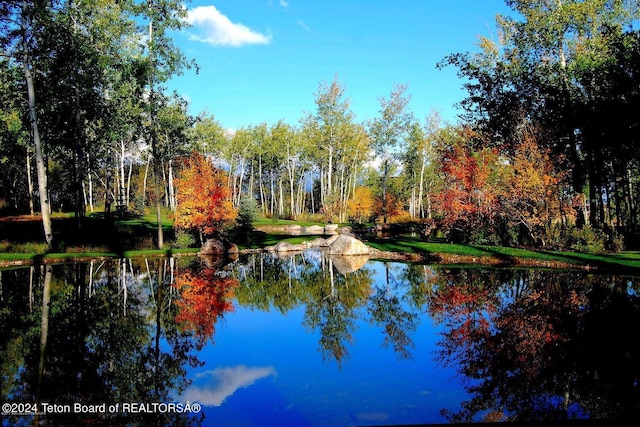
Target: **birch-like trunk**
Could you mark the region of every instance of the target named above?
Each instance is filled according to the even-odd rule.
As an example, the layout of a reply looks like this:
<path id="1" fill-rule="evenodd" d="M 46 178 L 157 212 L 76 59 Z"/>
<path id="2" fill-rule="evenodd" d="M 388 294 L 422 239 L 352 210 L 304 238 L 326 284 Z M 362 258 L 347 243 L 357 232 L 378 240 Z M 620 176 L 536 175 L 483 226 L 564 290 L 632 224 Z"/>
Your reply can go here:
<path id="1" fill-rule="evenodd" d="M 131 181 L 133 162 L 130 162 L 129 167 L 127 179 L 126 192 L 126 197 L 125 204 L 128 208 L 130 204 L 130 199 Z"/>
<path id="2" fill-rule="evenodd" d="M 53 267 L 49 265 L 44 266 L 45 271 L 43 289 L 43 294 L 41 320 L 41 329 L 40 344 L 39 348 L 40 352 L 39 356 L 38 373 L 38 384 L 36 396 L 36 400 L 38 400 L 40 396 L 40 391 L 45 369 L 45 359 L 48 340 L 49 319 L 50 311 L 51 288 L 53 276 Z"/>
<path id="3" fill-rule="evenodd" d="M 148 156 L 147 159 L 143 181 L 142 198 L 142 202 L 143 208 L 146 204 L 146 193 L 148 173 L 150 165 L 151 156 Z"/>
<path id="4" fill-rule="evenodd" d="M 171 210 L 175 212 L 176 208 L 176 202 L 174 182 L 173 173 L 172 161 L 170 158 L 168 161 L 168 180 L 169 202 L 169 206 Z"/>
<path id="5" fill-rule="evenodd" d="M 120 151 L 119 174 L 118 197 L 118 206 L 121 210 L 121 208 L 126 205 L 125 194 L 125 185 L 126 181 L 125 174 L 125 147 L 124 140 L 120 140 Z"/>
<path id="6" fill-rule="evenodd" d="M 53 233 L 51 219 L 51 208 L 48 193 L 47 179 L 37 117 L 36 104 L 36 96 L 33 76 L 31 72 L 27 38 L 25 33 L 22 40 L 23 53 L 22 56 L 22 66 L 28 94 L 28 106 L 31 125 L 33 144 L 34 142 L 39 196 L 40 202 L 40 208 L 42 219 L 45 240 L 50 249 L 53 245 Z M 27 2 L 23 0 L 22 7 L 22 22 L 23 28 L 27 28 L 27 21 L 26 17 L 27 9 Z"/>
<path id="7" fill-rule="evenodd" d="M 31 173 L 31 154 L 29 149 L 27 146 L 26 163 L 27 180 L 28 188 L 28 199 L 29 205 L 30 215 L 34 215 L 33 191 L 34 191 L 32 178 Z"/>
<path id="8" fill-rule="evenodd" d="M 426 166 L 426 156 L 423 155 L 422 161 L 419 181 L 418 202 L 418 208 L 419 216 L 425 218 L 424 211 L 423 201 L 424 189 L 424 177 Z"/>

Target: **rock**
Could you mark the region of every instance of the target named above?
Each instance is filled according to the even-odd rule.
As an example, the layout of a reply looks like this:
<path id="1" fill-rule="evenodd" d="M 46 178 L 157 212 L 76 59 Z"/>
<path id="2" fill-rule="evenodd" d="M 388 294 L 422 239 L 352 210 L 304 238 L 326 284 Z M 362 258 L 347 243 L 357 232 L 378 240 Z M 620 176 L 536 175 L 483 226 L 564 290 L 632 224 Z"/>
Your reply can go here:
<path id="1" fill-rule="evenodd" d="M 331 255 L 342 255 L 346 256 L 357 255 L 369 255 L 369 248 L 361 241 L 353 237 L 346 235 L 338 234 L 327 239 L 327 243 L 329 247 L 328 253 Z"/>
<path id="2" fill-rule="evenodd" d="M 304 243 L 307 248 L 316 248 L 320 247 L 327 246 L 326 241 L 325 239 L 321 238 L 317 238 L 310 241 Z"/>
<path id="3" fill-rule="evenodd" d="M 292 235 L 300 235 L 302 232 L 302 228 L 300 225 L 294 224 L 296 225 L 291 225 L 286 227 L 286 231 Z"/>
<path id="4" fill-rule="evenodd" d="M 232 253 L 230 254 L 208 255 L 200 255 L 200 260 L 203 265 L 208 268 L 212 268 L 217 270 L 232 262 L 236 261 L 238 258 L 238 253 Z"/>
<path id="5" fill-rule="evenodd" d="M 304 231 L 307 234 L 323 234 L 324 232 L 324 228 L 318 225 L 313 225 L 305 228 Z"/>
<path id="6" fill-rule="evenodd" d="M 230 254 L 232 253 L 237 254 L 239 251 L 237 245 L 225 239 L 207 239 L 202 246 L 200 253 L 202 255 L 215 255 Z"/>
<path id="7" fill-rule="evenodd" d="M 329 247 L 334 242 L 338 239 L 339 235 L 333 235 L 325 240 L 325 244 L 322 246 L 326 247 Z"/>
<path id="8" fill-rule="evenodd" d="M 301 251 L 305 249 L 305 246 L 301 245 L 292 244 L 288 242 L 281 241 L 274 246 L 273 250 L 276 252 L 288 252 Z"/>
<path id="9" fill-rule="evenodd" d="M 325 224 L 324 230 L 326 234 L 336 234 L 338 229 L 338 225 L 336 224 L 327 224 L 326 226 Z"/>

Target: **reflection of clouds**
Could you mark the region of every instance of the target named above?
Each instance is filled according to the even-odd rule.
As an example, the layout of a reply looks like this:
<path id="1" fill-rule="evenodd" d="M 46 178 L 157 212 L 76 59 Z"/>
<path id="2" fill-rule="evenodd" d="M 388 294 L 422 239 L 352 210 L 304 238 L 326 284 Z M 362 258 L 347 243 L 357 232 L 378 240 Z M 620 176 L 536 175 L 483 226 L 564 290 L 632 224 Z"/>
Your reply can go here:
<path id="1" fill-rule="evenodd" d="M 197 374 L 196 381 L 205 381 L 204 385 L 191 385 L 185 392 L 183 396 L 184 401 L 197 402 L 203 405 L 212 406 L 220 406 L 226 398 L 230 396 L 238 389 L 248 387 L 258 380 L 276 374 L 274 367 L 247 367 L 243 365 L 233 367 L 219 368 Z"/>

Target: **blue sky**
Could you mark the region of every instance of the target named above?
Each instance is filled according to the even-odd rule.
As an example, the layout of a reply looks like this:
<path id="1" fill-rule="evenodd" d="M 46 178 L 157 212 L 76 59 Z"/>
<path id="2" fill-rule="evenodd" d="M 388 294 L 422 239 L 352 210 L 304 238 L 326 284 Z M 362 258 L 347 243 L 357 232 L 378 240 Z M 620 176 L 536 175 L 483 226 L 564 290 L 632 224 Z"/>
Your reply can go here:
<path id="1" fill-rule="evenodd" d="M 477 35 L 496 38 L 495 14 L 510 12 L 502 0 L 371 0 L 367 1 L 331 0 L 195 0 L 188 4 L 190 28 L 174 36 L 175 43 L 200 66 L 200 72 L 186 71 L 184 75 L 173 79 L 169 85 L 188 100 L 193 114 L 206 110 L 220 121 L 224 127 L 235 129 L 264 122 L 271 125 L 281 119 L 293 125 L 307 112 L 315 112 L 314 98 L 320 83 L 330 83 L 336 75 L 344 87 L 357 121 L 366 122 L 378 114 L 380 97 L 388 97 L 395 84 L 407 84 L 411 110 L 420 121 L 433 111 L 438 111 L 446 122 L 455 122 L 457 113 L 454 104 L 463 98 L 462 81 L 456 77 L 456 68 L 436 69 L 436 64 L 448 54 L 476 50 Z"/>

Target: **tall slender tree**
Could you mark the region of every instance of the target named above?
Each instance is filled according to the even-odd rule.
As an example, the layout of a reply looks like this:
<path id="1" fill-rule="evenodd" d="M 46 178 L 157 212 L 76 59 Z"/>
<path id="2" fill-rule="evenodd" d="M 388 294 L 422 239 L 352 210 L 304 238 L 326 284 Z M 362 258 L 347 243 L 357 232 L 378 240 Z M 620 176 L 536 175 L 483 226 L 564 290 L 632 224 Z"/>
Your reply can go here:
<path id="1" fill-rule="evenodd" d="M 147 46 L 148 109 L 147 136 L 152 149 L 154 178 L 154 186 L 156 195 L 160 195 L 160 178 L 162 171 L 162 162 L 158 145 L 159 136 L 157 119 L 158 113 L 157 106 L 158 96 L 163 90 L 162 84 L 171 77 L 182 72 L 190 63 L 174 44 L 168 33 L 172 30 L 178 30 L 186 26 L 186 9 L 183 1 L 173 0 L 144 0 L 135 4 L 135 8 L 147 24 L 146 28 Z M 162 207 L 160 198 L 156 196 L 157 242 L 158 248 L 162 248 L 164 244 L 162 221 Z"/>
<path id="2" fill-rule="evenodd" d="M 374 150 L 380 162 L 381 171 L 382 209 L 383 221 L 387 223 L 388 215 L 387 196 L 389 185 L 389 181 L 394 171 L 394 167 L 402 152 L 405 151 L 408 137 L 411 130 L 411 125 L 414 121 L 413 116 L 407 107 L 411 97 L 405 95 L 407 85 L 396 85 L 387 99 L 379 98 L 380 104 L 379 116 L 370 123 L 369 130 Z"/>

